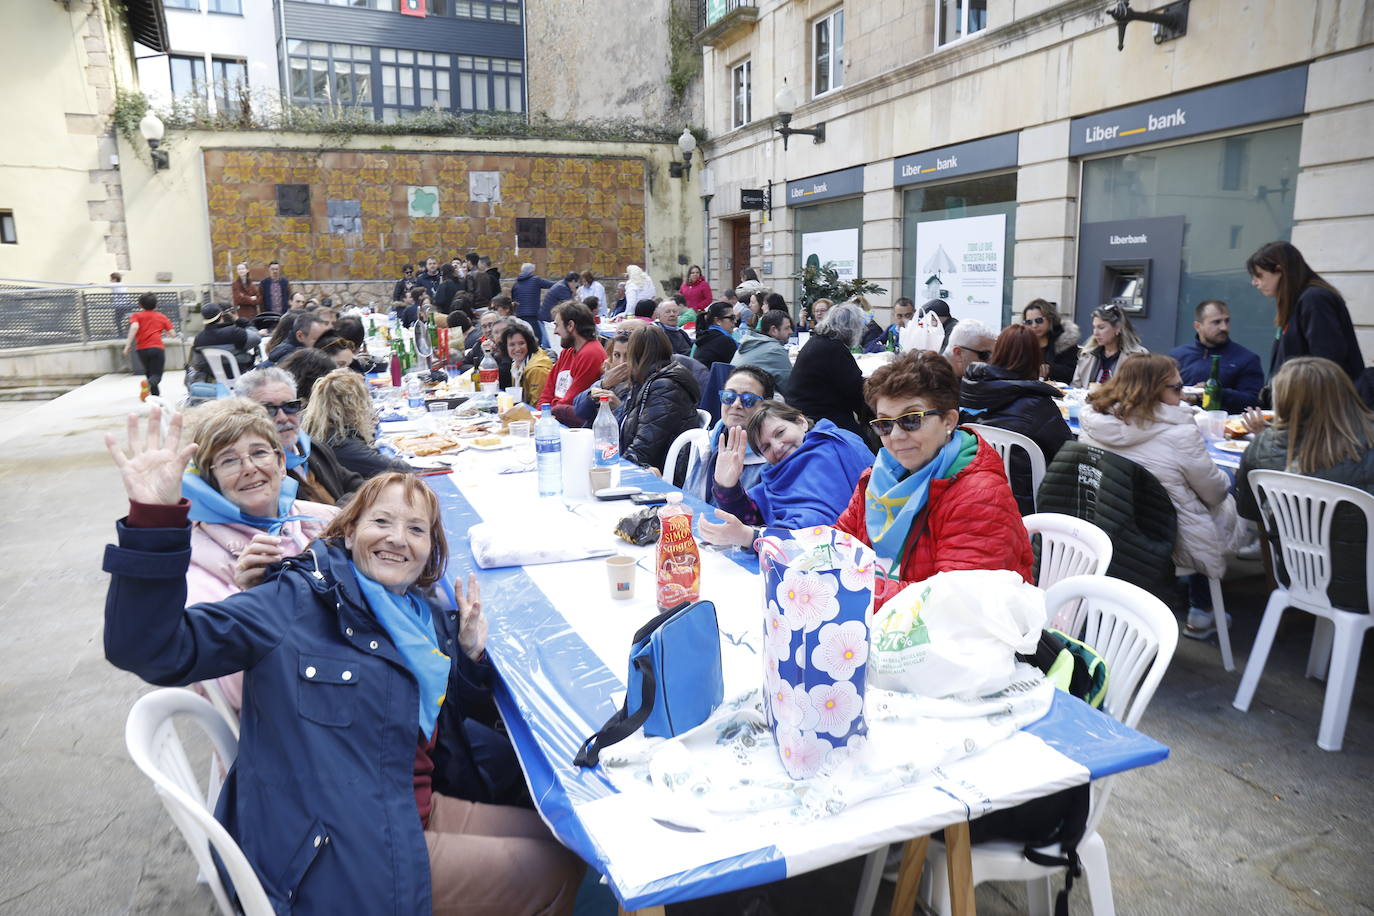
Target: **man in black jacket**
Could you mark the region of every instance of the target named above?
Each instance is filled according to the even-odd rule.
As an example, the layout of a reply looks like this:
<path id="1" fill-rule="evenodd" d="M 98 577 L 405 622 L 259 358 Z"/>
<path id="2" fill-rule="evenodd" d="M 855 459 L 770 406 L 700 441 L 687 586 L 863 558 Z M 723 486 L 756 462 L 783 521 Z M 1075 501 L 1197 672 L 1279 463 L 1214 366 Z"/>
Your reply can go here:
<path id="1" fill-rule="evenodd" d="M 261 281 L 260 287 L 262 312 L 281 315 L 289 309 L 291 298 L 290 283 L 283 277 L 280 262 L 273 260 L 268 265 L 268 276 Z"/>
<path id="2" fill-rule="evenodd" d="M 468 275 L 468 289 L 472 296 L 472 309 L 475 310 L 488 307 L 492 299 L 499 291 L 499 284 L 481 264 L 482 258 L 475 252 L 469 252 L 466 257 L 470 267 Z"/>
<path id="3" fill-rule="evenodd" d="M 1222 390 L 1222 408 L 1229 413 L 1238 413 L 1249 407 L 1258 406 L 1264 382 L 1264 375 L 1259 356 L 1231 339 L 1229 335 L 1230 312 L 1225 302 L 1207 299 L 1195 308 L 1194 341 L 1176 348 L 1168 353 L 1179 365 L 1180 376 L 1185 385 L 1204 385 L 1210 377 L 1212 356 L 1219 357 L 1219 380 Z"/>
<path id="4" fill-rule="evenodd" d="M 241 372 L 250 369 L 255 361 L 256 351 L 260 338 L 256 329 L 235 325 L 229 308 L 215 303 L 208 303 L 200 309 L 205 326 L 193 339 L 191 365 L 196 381 L 211 378 L 213 374 L 203 354 L 204 349 L 212 348 L 226 352 L 237 364 Z"/>

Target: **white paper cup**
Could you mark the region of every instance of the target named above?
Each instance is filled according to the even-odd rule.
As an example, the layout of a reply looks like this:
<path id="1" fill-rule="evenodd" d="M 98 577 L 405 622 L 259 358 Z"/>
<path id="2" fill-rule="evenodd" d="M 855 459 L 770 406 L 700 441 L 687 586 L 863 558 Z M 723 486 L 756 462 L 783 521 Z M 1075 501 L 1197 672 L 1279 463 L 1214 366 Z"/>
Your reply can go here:
<path id="1" fill-rule="evenodd" d="M 508 425 L 509 435 L 515 438 L 529 438 L 531 434 L 531 421 L 527 420 L 513 420 Z"/>
<path id="2" fill-rule="evenodd" d="M 607 558 L 606 565 L 608 575 L 610 592 L 613 599 L 622 600 L 634 598 L 634 592 L 636 568 L 636 560 L 632 557 L 621 555 L 617 555 Z"/>

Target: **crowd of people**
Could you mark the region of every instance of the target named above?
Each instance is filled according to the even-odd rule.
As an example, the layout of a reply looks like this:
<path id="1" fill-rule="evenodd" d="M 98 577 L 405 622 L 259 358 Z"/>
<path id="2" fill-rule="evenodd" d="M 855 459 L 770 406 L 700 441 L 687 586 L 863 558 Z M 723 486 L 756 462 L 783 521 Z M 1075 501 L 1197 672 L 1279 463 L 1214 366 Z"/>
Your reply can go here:
<path id="1" fill-rule="evenodd" d="M 403 268 L 392 307 L 413 324 L 433 314 L 450 332 L 449 368 L 475 368 L 490 355 L 507 385 L 569 426 L 589 426 L 603 407 L 614 412 L 624 459 L 672 478 L 665 459 L 674 440 L 712 415 L 701 457 L 681 486 L 710 507 L 699 527 L 705 541 L 749 549 L 766 529 L 833 525 L 873 546 L 878 559 L 877 604 L 942 570 L 1012 570 L 1031 582 L 1035 555 L 1020 518 L 1034 508 L 1028 463 L 1005 463 L 976 425 L 1025 434 L 1049 461 L 1074 437 L 1059 404 L 1066 382 L 1085 389 L 1080 441 L 1136 462 L 1157 478 L 1178 516 L 1174 562 L 1190 570 L 1186 632 L 1201 637 L 1215 630 L 1207 579 L 1221 574 L 1246 520 L 1263 518 L 1244 482 L 1252 468 L 1279 468 L 1374 489 L 1374 418 L 1356 389 L 1365 369 L 1344 302 L 1288 242 L 1263 246 L 1246 265 L 1258 290 L 1276 300 L 1276 339 L 1266 380 L 1259 357 L 1230 338 L 1228 305 L 1214 298 L 1196 305 L 1193 340 L 1165 354 L 1147 353 L 1123 308 L 1095 308 L 1089 339 L 1048 300 L 1032 299 L 1006 329 L 952 314 L 947 303 L 897 300 L 889 327 L 877 325 L 863 302 L 811 302 L 797 315 L 752 272 L 718 298 L 695 265 L 668 296 L 635 264 L 610 293 L 591 272 L 544 279 L 525 263 L 508 287 L 479 255 Z M 308 897 L 314 909 L 569 913 L 583 865 L 554 839 L 532 808 L 491 702 L 486 620 L 475 579 L 450 591 L 443 579 L 447 549 L 436 498 L 400 461 L 379 452 L 361 321 L 297 298 L 275 264 L 258 285 L 241 265 L 229 305 L 208 305 L 193 349 L 225 349 L 244 365 L 233 391 L 172 418 L 164 440 L 157 407 L 143 430 L 131 415 L 126 447 L 107 437 L 131 505 L 103 564 L 112 577 L 105 638 L 110 660 L 156 684 L 214 683 L 242 718 L 241 749 L 219 812 L 282 909 Z M 1209 456 L 1183 389 L 1206 380 L 1218 358 L 1223 402 L 1258 434 L 1242 460 L 1235 491 Z M 898 348 L 903 327 L 929 311 L 945 329 L 940 349 L 896 353 L 865 379 L 857 354 Z M 129 346 L 154 351 L 165 333 L 155 302 L 131 316 Z M 1337 564 L 1332 600 L 1364 610 L 1363 568 Z M 1336 515 L 1337 540 L 1353 545 L 1370 535 L 1356 512 Z M 326 830 L 328 852 L 301 842 Z M 391 854 L 376 855 L 379 832 Z"/>

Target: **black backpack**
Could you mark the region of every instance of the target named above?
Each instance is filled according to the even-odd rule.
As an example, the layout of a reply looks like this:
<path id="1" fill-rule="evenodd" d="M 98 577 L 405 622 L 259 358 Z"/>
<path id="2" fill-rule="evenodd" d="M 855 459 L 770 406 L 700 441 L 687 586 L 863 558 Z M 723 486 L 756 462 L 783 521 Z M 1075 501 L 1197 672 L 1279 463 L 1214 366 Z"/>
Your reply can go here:
<path id="1" fill-rule="evenodd" d="M 1055 916 L 1068 916 L 1068 895 L 1081 871 L 1077 848 L 1085 833 L 1090 803 L 1090 785 L 1084 784 L 986 815 L 969 823 L 971 842 L 1008 841 L 1024 843 L 1023 856 L 1037 865 L 1067 868 L 1065 886 L 1056 899 Z M 1017 655 L 1018 660 L 1033 665 L 1049 676 L 1054 668 L 1056 687 L 1090 704 L 1099 707 L 1106 690 L 1107 675 L 1105 663 L 1094 650 L 1056 630 L 1043 630 L 1035 655 Z M 1040 848 L 1061 845 L 1062 856 L 1045 855 Z M 1065 679 L 1064 672 L 1070 665 L 1072 670 Z"/>

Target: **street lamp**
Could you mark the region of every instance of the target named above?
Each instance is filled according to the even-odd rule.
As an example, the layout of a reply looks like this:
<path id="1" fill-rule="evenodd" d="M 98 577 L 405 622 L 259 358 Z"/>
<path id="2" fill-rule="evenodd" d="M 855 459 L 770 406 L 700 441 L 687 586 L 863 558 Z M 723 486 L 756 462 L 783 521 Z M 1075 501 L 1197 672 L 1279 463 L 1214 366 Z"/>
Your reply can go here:
<path id="1" fill-rule="evenodd" d="M 688 127 L 684 127 L 684 132 L 678 137 L 677 146 L 682 155 L 682 162 L 670 162 L 670 176 L 687 180 L 690 176 L 690 171 L 693 159 L 693 154 L 697 145 L 695 138 Z"/>
<path id="2" fill-rule="evenodd" d="M 168 151 L 158 149 L 165 132 L 165 127 L 159 118 L 150 112 L 139 121 L 139 131 L 148 144 L 153 165 L 155 171 L 169 168 L 170 161 Z"/>
<path id="3" fill-rule="evenodd" d="M 782 123 L 781 128 L 776 128 L 776 132 L 782 135 L 784 142 L 784 151 L 788 146 L 788 138 L 793 135 L 806 135 L 813 137 L 813 143 L 823 143 L 825 139 L 825 122 L 818 123 L 814 128 L 806 129 L 794 129 L 789 126 L 797 104 L 796 96 L 784 78 L 782 87 L 774 98 L 775 109 Z"/>

